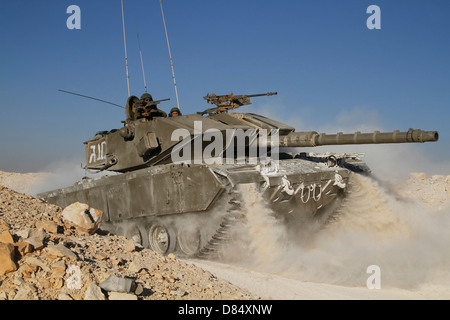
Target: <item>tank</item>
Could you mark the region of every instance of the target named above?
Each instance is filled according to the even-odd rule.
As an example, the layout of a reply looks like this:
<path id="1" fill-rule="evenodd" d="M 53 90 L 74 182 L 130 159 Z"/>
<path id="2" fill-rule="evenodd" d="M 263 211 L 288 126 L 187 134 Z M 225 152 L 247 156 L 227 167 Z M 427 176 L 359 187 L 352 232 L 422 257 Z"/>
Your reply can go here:
<path id="1" fill-rule="evenodd" d="M 86 169 L 97 172 L 106 171 L 111 173 L 97 178 L 86 178 L 68 187 L 39 194 L 40 198 L 62 207 L 78 201 L 104 211 L 102 228 L 127 237 L 162 254 L 175 253 L 183 256 L 208 257 L 217 254 L 223 244 L 232 240 L 232 230 L 237 223 L 245 223 L 245 212 L 242 205 L 243 187 L 251 186 L 259 192 L 276 217 L 295 233 L 298 226 L 325 220 L 324 212 L 332 212 L 346 194 L 351 174 L 369 174 L 370 170 L 358 154 L 319 154 L 308 151 L 311 147 L 331 145 L 395 143 L 420 143 L 438 140 L 438 131 L 413 130 L 388 132 L 320 134 L 316 132 L 296 132 L 293 127 L 258 114 L 229 112 L 243 105 L 250 104 L 251 97 L 276 95 L 276 92 L 256 95 L 222 95 L 209 94 L 203 99 L 217 106 L 198 113 L 174 117 L 151 116 L 159 101 L 143 105 L 137 97 L 129 97 L 126 107 L 126 119 L 120 129 L 100 132 L 85 143 L 86 157 Z"/>

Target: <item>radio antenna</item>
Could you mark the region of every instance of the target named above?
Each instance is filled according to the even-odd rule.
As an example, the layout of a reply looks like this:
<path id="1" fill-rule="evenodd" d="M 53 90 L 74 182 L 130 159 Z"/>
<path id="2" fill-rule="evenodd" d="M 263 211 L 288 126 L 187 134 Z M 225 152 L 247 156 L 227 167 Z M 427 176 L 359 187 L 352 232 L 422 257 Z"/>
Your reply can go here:
<path id="1" fill-rule="evenodd" d="M 165 32 L 168 48 L 169 56 L 171 65 L 172 75 L 174 83 L 175 91 L 177 102 L 178 109 L 182 110 L 180 108 L 176 82 L 175 76 L 173 63 L 170 46 L 167 29 L 165 19 L 164 13 L 163 11 L 162 0 L 159 0 L 161 8 L 162 15 Z"/>
<path id="2" fill-rule="evenodd" d="M 143 75 L 143 79 L 145 88 L 145 92 L 147 93 L 147 86 L 145 74 L 144 67 L 142 52 L 141 48 L 140 39 L 138 31 L 137 26 L 136 27 L 137 36 L 139 51 L 140 55 L 141 65 Z"/>
<path id="3" fill-rule="evenodd" d="M 126 37 L 125 28 L 124 13 L 123 0 L 121 0 L 122 15 L 123 29 L 124 43 L 125 53 L 126 71 L 127 80 L 128 96 L 131 96 L 130 90 L 129 77 L 128 65 L 127 52 Z"/>
<path id="4" fill-rule="evenodd" d="M 90 99 L 98 101 L 112 105 L 119 107 L 123 109 L 127 109 L 126 108 L 122 106 L 111 102 L 96 98 L 84 95 L 81 94 L 68 91 L 59 89 L 58 91 L 65 93 L 74 95 Z"/>

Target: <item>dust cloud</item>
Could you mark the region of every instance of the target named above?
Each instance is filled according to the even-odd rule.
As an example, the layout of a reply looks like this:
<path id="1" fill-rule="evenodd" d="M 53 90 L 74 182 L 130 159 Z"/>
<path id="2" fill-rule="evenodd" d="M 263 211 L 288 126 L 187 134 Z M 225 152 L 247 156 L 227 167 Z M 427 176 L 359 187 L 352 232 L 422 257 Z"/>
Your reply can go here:
<path id="1" fill-rule="evenodd" d="M 248 222 L 241 231 L 242 241 L 246 246 L 234 251 L 233 257 L 224 257 L 234 263 L 260 271 L 273 273 L 305 281 L 365 287 L 369 275 L 367 268 L 372 265 L 379 266 L 381 273 L 381 287 L 415 288 L 425 283 L 450 283 L 450 250 L 447 246 L 450 242 L 450 206 L 435 211 L 423 203 L 401 196 L 389 187 L 381 184 L 372 178 L 353 174 L 347 197 L 343 202 L 331 221 L 320 229 L 314 228 L 313 233 L 301 234 L 295 239 L 287 238 L 287 229 L 264 202 L 263 197 L 250 186 L 243 186 L 244 201 Z M 435 196 L 448 198 L 448 192 Z M 442 181 L 450 186 L 448 179 Z"/>
<path id="2" fill-rule="evenodd" d="M 67 161 L 55 162 L 44 168 L 40 174 L 41 178 L 33 183 L 30 187 L 27 193 L 33 196 L 35 196 L 40 193 L 57 189 L 71 186 L 75 183 L 78 182 L 84 178 L 97 178 L 106 175 L 114 175 L 117 173 L 109 172 L 91 173 L 83 168 L 82 163 L 76 160 L 69 160 Z"/>

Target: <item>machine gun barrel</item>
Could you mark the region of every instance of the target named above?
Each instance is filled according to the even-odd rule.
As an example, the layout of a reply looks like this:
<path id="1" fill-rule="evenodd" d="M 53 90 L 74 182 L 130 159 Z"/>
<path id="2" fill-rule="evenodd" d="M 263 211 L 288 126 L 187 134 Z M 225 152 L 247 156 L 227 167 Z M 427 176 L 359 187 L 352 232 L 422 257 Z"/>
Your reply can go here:
<path id="1" fill-rule="evenodd" d="M 165 99 L 153 101 L 148 102 L 144 104 L 138 103 L 136 107 L 137 110 L 147 110 L 149 108 L 156 106 L 162 102 L 171 100 L 170 99 L 171 98 Z"/>
<path id="2" fill-rule="evenodd" d="M 171 100 L 170 99 L 169 97 L 168 99 L 164 99 L 155 101 L 152 101 L 148 104 L 153 105 L 157 105 L 161 103 L 162 102 Z"/>
<path id="3" fill-rule="evenodd" d="M 341 133 L 333 134 L 328 134 L 313 132 L 292 132 L 285 136 L 280 137 L 279 146 L 282 147 L 311 147 L 327 145 L 338 145 L 361 144 L 376 144 L 399 143 L 416 143 L 433 142 L 438 140 L 439 136 L 437 131 L 425 131 L 418 129 L 410 129 L 406 132 L 401 132 L 398 130 L 391 132 L 382 133 L 378 131 L 367 133 L 356 132 L 352 134 L 345 134 Z"/>
<path id="4" fill-rule="evenodd" d="M 269 92 L 261 94 L 245 95 L 250 98 L 253 97 L 268 96 L 276 95 L 279 93 L 275 92 Z"/>

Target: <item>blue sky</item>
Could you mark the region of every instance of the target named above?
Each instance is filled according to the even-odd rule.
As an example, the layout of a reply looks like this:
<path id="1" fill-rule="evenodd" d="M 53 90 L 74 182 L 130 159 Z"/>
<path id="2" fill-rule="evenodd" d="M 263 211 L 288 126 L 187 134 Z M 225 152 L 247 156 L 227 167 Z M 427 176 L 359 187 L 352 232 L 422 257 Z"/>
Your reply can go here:
<path id="1" fill-rule="evenodd" d="M 313 0 L 279 1 L 233 0 L 164 0 L 164 5 L 181 107 L 184 114 L 203 110 L 208 107 L 202 97 L 210 92 L 244 94 L 277 91 L 279 96 L 253 99 L 253 105 L 242 108 L 245 112 L 263 112 L 296 127 L 297 131 L 342 129 L 347 132 L 363 129 L 406 130 L 410 127 L 440 131 L 440 142 L 413 146 L 411 150 L 427 155 L 427 159 L 441 164 L 450 157 L 449 103 L 450 99 L 450 26 L 448 19 L 450 4 L 448 0 L 419 1 L 393 0 Z M 125 105 L 127 93 L 120 0 L 37 0 L 2 1 L 0 15 L 0 170 L 22 172 L 46 170 L 55 162 L 84 161 L 84 141 L 89 140 L 97 131 L 120 128 L 126 114 L 120 108 L 62 93 L 58 89 L 72 91 Z M 160 9 L 158 0 L 124 0 L 131 89 L 132 94 L 140 96 L 144 91 L 137 39 L 139 33 L 149 91 L 155 99 L 171 98 L 171 102 L 160 104 L 167 112 L 176 102 Z M 367 7 L 373 4 L 381 8 L 381 30 L 371 30 L 366 27 Z M 67 9 L 72 4 L 81 8 L 81 30 L 70 30 L 66 27 Z"/>

